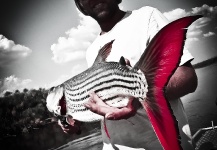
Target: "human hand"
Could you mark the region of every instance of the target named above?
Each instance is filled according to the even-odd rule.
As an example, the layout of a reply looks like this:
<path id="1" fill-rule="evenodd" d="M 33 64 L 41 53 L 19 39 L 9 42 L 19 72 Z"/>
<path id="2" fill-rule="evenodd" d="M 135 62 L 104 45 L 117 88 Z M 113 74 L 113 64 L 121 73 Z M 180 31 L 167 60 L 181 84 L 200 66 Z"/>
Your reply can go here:
<path id="1" fill-rule="evenodd" d="M 129 98 L 128 106 L 120 108 L 112 107 L 103 102 L 94 92 L 89 92 L 90 98 L 88 102 L 84 104 L 85 106 L 86 107 L 90 109 L 91 111 L 100 115 L 105 116 L 105 118 L 111 120 L 115 120 L 124 119 L 129 117 L 135 114 L 135 110 L 132 105 L 132 103 L 134 99 L 133 97 Z"/>
<path id="2" fill-rule="evenodd" d="M 58 119 L 58 125 L 60 126 L 64 133 L 71 134 L 80 134 L 81 132 L 81 128 L 80 130 L 81 123 L 79 121 L 75 120 L 70 116 L 69 115 L 66 119 L 65 117 L 65 120 L 62 120 Z M 67 118 L 67 122 L 66 120 Z"/>

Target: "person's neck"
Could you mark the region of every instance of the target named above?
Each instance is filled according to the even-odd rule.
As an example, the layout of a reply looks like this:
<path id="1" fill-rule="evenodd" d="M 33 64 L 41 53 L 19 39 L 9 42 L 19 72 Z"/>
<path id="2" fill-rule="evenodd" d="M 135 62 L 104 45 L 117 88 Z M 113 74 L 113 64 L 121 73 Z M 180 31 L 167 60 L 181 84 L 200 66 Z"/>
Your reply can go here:
<path id="1" fill-rule="evenodd" d="M 124 15 L 127 13 L 121 10 L 119 10 L 114 16 L 107 20 L 102 22 L 98 22 L 99 26 L 100 24 L 101 31 L 101 35 L 105 33 L 110 31 L 124 16 Z"/>

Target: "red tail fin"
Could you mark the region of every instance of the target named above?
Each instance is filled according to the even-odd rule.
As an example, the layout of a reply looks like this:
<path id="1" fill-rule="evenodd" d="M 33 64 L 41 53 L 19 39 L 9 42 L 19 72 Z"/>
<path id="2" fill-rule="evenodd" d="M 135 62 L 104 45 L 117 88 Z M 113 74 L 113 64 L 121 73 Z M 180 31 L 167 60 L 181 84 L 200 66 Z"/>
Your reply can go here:
<path id="1" fill-rule="evenodd" d="M 182 149 L 180 144 L 179 137 L 179 133 L 178 129 L 177 122 L 174 116 L 168 101 L 166 99 L 164 93 L 164 88 L 177 67 L 178 67 L 183 51 L 184 43 L 186 38 L 187 28 L 190 24 L 202 16 L 191 16 L 189 17 L 182 18 L 171 23 L 166 26 L 155 36 L 138 62 L 134 67 L 141 70 L 145 74 L 148 84 L 148 91 L 146 101 L 144 102 L 144 106 L 157 136 L 160 142 L 165 150 L 177 150 Z"/>

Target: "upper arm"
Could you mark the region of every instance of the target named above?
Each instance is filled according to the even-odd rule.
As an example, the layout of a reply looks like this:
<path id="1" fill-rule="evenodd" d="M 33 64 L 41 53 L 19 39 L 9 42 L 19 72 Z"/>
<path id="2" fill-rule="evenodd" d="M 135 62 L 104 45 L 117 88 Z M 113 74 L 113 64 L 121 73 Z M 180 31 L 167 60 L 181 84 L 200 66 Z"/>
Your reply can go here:
<path id="1" fill-rule="evenodd" d="M 180 66 L 179 66 L 171 77 L 166 87 L 166 94 L 168 99 L 171 100 L 176 99 L 185 95 L 191 93 L 195 91 L 197 87 L 197 76 L 195 71 L 193 67 L 190 62 L 191 61 L 189 61 Z"/>
<path id="2" fill-rule="evenodd" d="M 194 92 L 196 90 L 197 84 L 197 76 L 195 70 L 190 62 L 191 61 L 188 61 L 182 65 L 178 67 L 174 74 L 171 78 L 176 80 L 175 81 L 179 83 L 182 87 L 187 89 L 189 93 Z"/>

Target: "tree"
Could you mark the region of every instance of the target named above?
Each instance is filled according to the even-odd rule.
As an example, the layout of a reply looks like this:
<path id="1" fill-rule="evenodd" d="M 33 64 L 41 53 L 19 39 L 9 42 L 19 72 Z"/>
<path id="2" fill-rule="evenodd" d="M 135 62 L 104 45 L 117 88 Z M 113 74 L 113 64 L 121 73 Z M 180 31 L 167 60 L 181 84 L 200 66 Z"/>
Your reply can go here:
<path id="1" fill-rule="evenodd" d="M 7 91 L 4 93 L 4 97 L 10 96 L 12 93 L 13 92 Z"/>
<path id="2" fill-rule="evenodd" d="M 15 94 L 19 94 L 21 92 L 18 90 L 19 89 L 15 90 Z"/>
<path id="3" fill-rule="evenodd" d="M 23 91 L 25 93 L 29 92 L 28 91 L 28 89 L 24 88 Z"/>

